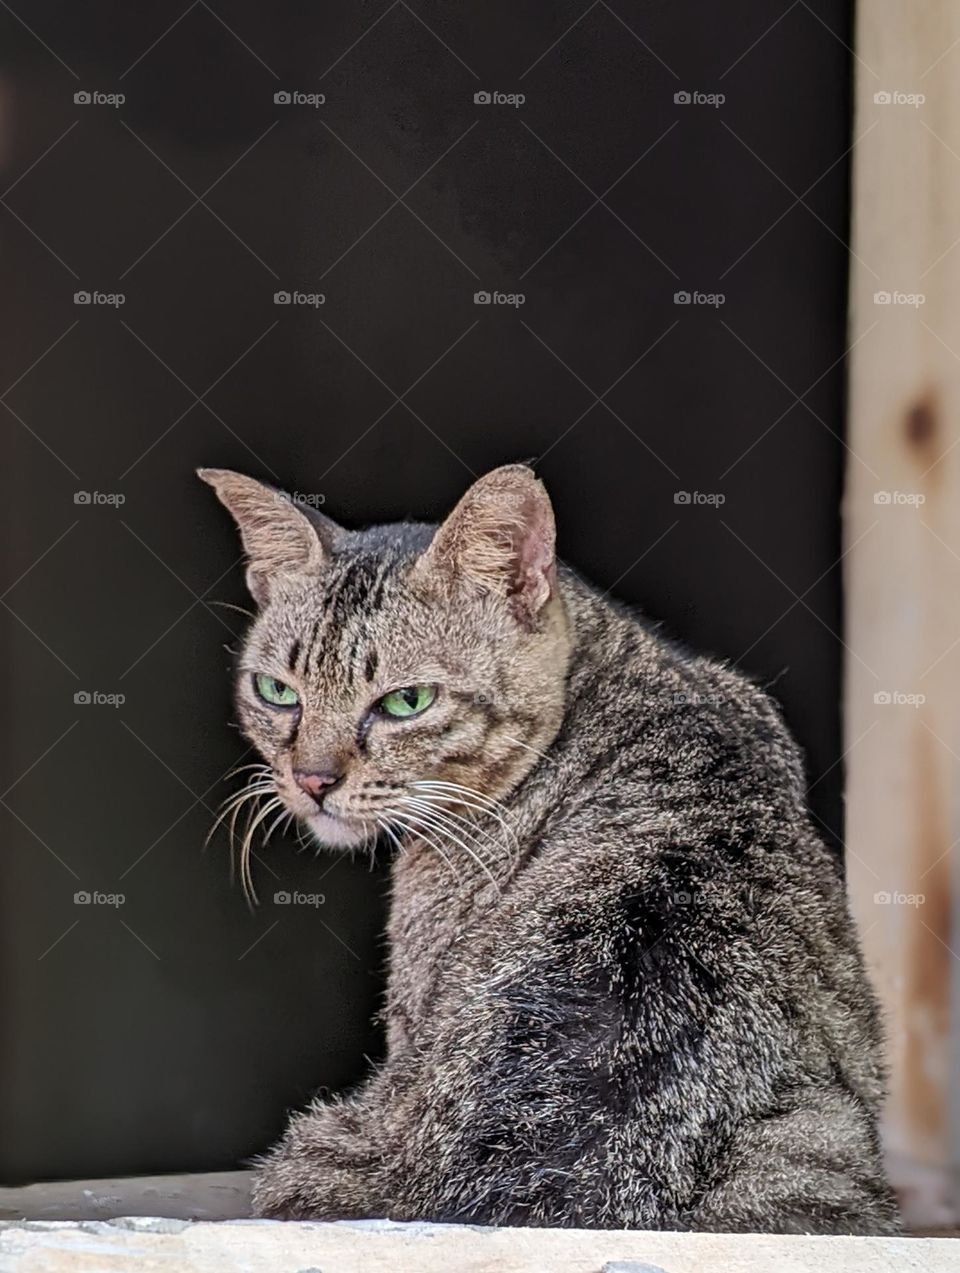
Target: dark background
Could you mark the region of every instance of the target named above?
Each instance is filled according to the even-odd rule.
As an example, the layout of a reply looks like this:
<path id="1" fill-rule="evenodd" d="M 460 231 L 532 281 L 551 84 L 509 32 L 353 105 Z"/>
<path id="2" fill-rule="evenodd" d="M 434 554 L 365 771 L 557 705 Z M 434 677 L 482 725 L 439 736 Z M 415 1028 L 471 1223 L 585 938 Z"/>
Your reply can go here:
<path id="1" fill-rule="evenodd" d="M 664 621 L 668 632 L 732 660 L 774 689 L 806 751 L 815 811 L 833 841 L 841 833 L 839 500 L 841 495 L 850 10 L 841 0 L 678 2 L 295 3 L 17 2 L 0 10 L 0 228 L 2 232 L 3 668 L 0 1106 L 0 1164 L 5 1181 L 228 1167 L 265 1146 L 314 1087 L 350 1083 L 375 1049 L 385 878 L 358 863 L 300 853 L 295 838 L 272 841 L 255 870 L 263 904 L 251 914 L 229 875 L 225 836 L 201 848 L 231 765 L 252 759 L 229 724 L 228 646 L 244 619 L 212 601 L 246 604 L 233 529 L 193 467 L 232 466 L 317 498 L 346 523 L 442 515 L 474 475 L 505 460 L 534 459 L 557 504 L 562 554 L 596 582 Z M 323 892 L 323 907 L 275 905 L 275 890 Z M 524 293 L 523 307 L 474 305 L 475 291 Z M 279 290 L 325 294 L 322 307 L 274 305 Z M 324 106 L 275 104 L 275 91 L 324 92 Z M 79 290 L 125 294 L 123 307 L 74 304 Z M 674 304 L 680 290 L 725 294 L 722 307 Z M 478 90 L 525 94 L 522 107 L 473 102 Z M 126 94 L 123 106 L 74 103 L 79 91 Z M 82 890 L 124 894 L 122 906 L 74 903 Z M 74 703 L 78 691 L 125 695 L 122 706 Z M 725 94 L 722 106 L 674 102 L 680 91 Z M 679 491 L 724 495 L 724 504 L 676 504 Z M 77 491 L 124 496 L 124 503 L 74 503 Z"/>

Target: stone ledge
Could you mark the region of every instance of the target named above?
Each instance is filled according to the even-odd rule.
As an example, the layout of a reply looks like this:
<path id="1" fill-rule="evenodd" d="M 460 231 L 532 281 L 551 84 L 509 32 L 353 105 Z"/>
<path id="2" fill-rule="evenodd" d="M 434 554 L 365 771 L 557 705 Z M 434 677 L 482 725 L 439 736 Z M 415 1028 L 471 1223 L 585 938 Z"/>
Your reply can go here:
<path id="1" fill-rule="evenodd" d="M 49 1182 L 0 1190 L 0 1273 L 279 1273 L 497 1273 L 801 1273 L 956 1273 L 960 1268 L 960 1241 L 944 1238 L 832 1238 L 486 1228 L 454 1225 L 398 1224 L 384 1220 L 330 1223 L 281 1223 L 248 1219 L 250 1173 L 240 1171 L 103 1180 Z"/>
<path id="2" fill-rule="evenodd" d="M 243 1220 L 214 1223 L 173 1218 L 128 1217 L 111 1220 L 7 1221 L 0 1225 L 0 1273 L 240 1273 L 479 1273 L 771 1273 L 915 1273 L 955 1273 L 960 1266 L 960 1245 L 954 1238 L 851 1238 L 754 1236 L 569 1230 L 495 1229 L 455 1225 L 399 1224 L 386 1221 L 319 1223 Z"/>
<path id="3" fill-rule="evenodd" d="M 0 1187 L 0 1221 L 21 1220 L 90 1220 L 145 1216 L 208 1220 L 231 1220 L 250 1217 L 250 1182 L 253 1174 L 244 1170 L 189 1174 L 44 1182 L 18 1187 Z"/>

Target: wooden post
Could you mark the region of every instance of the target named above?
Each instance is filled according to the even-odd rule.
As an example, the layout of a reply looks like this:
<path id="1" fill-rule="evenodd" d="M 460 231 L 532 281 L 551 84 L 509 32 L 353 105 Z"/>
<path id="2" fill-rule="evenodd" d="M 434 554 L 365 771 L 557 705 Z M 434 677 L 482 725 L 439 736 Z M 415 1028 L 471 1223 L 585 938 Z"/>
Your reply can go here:
<path id="1" fill-rule="evenodd" d="M 950 0 L 911 4 L 896 0 L 867 0 L 857 6 L 850 335 L 850 399 L 845 517 L 846 625 L 847 870 L 852 903 L 887 1020 L 892 1087 L 884 1124 L 889 1166 L 911 1227 L 955 1226 L 959 1221 L 960 1140 L 956 1104 L 960 1075 L 957 1020 L 960 955 L 958 860 L 960 837 L 960 4 Z"/>

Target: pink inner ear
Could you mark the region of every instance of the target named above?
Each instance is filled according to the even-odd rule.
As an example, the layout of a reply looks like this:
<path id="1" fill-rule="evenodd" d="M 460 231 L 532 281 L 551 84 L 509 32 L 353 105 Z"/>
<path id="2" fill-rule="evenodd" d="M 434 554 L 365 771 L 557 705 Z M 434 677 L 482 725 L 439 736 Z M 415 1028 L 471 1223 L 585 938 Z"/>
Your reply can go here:
<path id="1" fill-rule="evenodd" d="M 554 558 L 554 532 L 551 519 L 538 500 L 524 500 L 520 522 L 514 528 L 516 559 L 516 573 L 513 594 L 521 599 L 529 611 L 536 612 L 548 599 L 552 590 Z"/>
<path id="2" fill-rule="evenodd" d="M 528 625 L 554 591 L 555 572 L 555 534 L 552 509 L 546 491 L 529 470 L 517 465 L 501 467 L 474 483 L 442 525 L 415 569 L 422 575 L 435 574 L 442 586 L 456 588 L 465 585 L 502 598 L 509 598 L 516 617 Z"/>

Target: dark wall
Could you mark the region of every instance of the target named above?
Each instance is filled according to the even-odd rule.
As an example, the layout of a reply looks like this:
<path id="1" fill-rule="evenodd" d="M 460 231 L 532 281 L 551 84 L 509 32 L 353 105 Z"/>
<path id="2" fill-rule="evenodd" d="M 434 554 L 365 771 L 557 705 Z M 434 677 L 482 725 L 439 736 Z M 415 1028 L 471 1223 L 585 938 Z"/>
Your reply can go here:
<path id="1" fill-rule="evenodd" d="M 229 724 L 228 654 L 244 617 L 213 602 L 245 603 L 233 530 L 193 467 L 232 466 L 317 498 L 346 523 L 442 514 L 474 475 L 501 462 L 532 457 L 557 502 L 562 553 L 598 583 L 664 621 L 667 630 L 771 682 L 806 750 L 816 811 L 832 837 L 841 831 L 839 540 L 847 195 L 849 11 L 841 0 L 786 4 L 669 2 L 297 3 L 20 2 L 0 12 L 2 338 L 4 724 L 2 742 L 2 1174 L 7 1179 L 227 1167 L 263 1147 L 313 1087 L 349 1083 L 380 1043 L 371 1022 L 381 981 L 384 875 L 274 839 L 255 868 L 263 904 L 250 914 L 230 876 L 224 835 L 201 848 L 229 768 L 252 759 Z M 474 304 L 477 291 L 524 294 L 523 306 Z M 323 905 L 276 905 L 274 892 L 323 893 Z M 325 105 L 274 103 L 277 91 L 326 94 Z M 279 291 L 325 295 L 323 305 L 275 305 Z M 79 291 L 124 294 L 124 305 L 73 303 Z M 674 303 L 676 292 L 723 293 L 723 305 Z M 76 91 L 126 95 L 123 105 L 74 103 Z M 522 106 L 474 101 L 491 91 L 526 96 Z M 121 705 L 75 701 L 80 692 L 126 696 Z M 724 94 L 724 103 L 677 102 L 681 93 Z M 97 891 L 119 903 L 77 903 L 74 894 Z M 726 501 L 677 503 L 679 491 Z"/>

